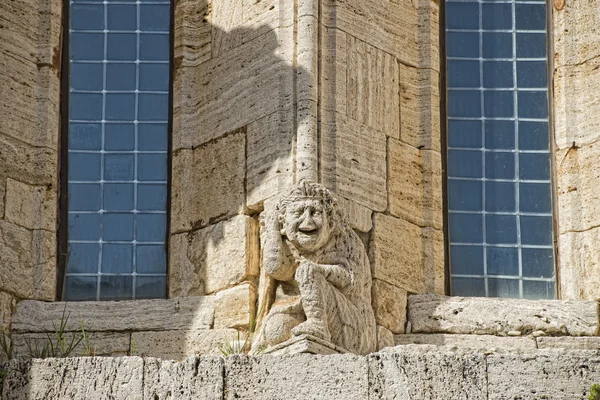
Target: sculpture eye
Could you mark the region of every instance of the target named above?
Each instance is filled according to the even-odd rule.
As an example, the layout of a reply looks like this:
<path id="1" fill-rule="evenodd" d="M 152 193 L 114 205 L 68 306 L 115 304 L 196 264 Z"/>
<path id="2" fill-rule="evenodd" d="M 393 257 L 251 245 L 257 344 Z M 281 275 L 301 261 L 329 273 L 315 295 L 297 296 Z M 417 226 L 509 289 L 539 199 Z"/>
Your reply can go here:
<path id="1" fill-rule="evenodd" d="M 321 216 L 322 212 L 318 210 L 314 210 L 313 212 L 313 216 Z"/>

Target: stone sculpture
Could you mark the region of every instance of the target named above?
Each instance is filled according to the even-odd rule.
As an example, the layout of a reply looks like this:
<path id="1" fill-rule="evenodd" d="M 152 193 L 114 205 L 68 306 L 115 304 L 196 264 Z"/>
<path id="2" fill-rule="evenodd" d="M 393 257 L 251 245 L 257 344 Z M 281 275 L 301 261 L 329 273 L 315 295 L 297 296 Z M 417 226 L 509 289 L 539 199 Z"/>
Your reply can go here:
<path id="1" fill-rule="evenodd" d="M 376 333 L 374 313 L 371 304 L 371 272 L 364 245 L 358 236 L 347 223 L 330 192 L 323 185 L 304 180 L 286 196 L 282 198 L 270 215 L 266 217 L 263 232 L 263 264 L 262 287 L 258 318 L 259 328 L 253 344 L 253 350 L 273 346 L 300 335 L 316 338 L 349 352 L 365 354 L 376 350 Z"/>

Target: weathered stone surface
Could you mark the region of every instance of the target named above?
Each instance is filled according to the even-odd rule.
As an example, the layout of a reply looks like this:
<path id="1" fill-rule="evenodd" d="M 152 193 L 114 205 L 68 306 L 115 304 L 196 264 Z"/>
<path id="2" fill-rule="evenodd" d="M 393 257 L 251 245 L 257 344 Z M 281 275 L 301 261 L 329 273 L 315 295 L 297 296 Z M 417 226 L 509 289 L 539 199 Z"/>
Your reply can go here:
<path id="1" fill-rule="evenodd" d="M 207 1 L 181 0 L 175 5 L 174 14 L 174 71 L 175 77 L 174 82 L 173 93 L 174 97 L 179 96 L 182 92 L 182 86 L 187 80 L 187 74 L 192 73 L 193 69 L 185 69 L 182 71 L 180 67 L 186 67 L 200 64 L 211 58 L 212 54 L 212 28 L 211 19 L 212 15 L 209 5 Z"/>
<path id="2" fill-rule="evenodd" d="M 83 340 L 76 346 L 70 354 L 69 357 L 90 356 L 124 356 L 129 354 L 130 348 L 130 333 L 104 332 L 86 332 L 88 343 Z M 57 342 L 54 332 L 47 333 L 39 333 L 13 334 L 12 337 L 14 345 L 14 356 L 19 359 L 28 359 L 36 355 L 37 350 L 42 350 L 49 343 L 48 334 L 54 346 Z M 70 332 L 65 334 L 67 343 L 71 343 L 74 335 L 77 342 L 81 336 L 81 332 Z M 89 349 L 86 347 L 89 343 Z"/>
<path id="3" fill-rule="evenodd" d="M 405 328 L 406 318 L 407 291 L 385 282 L 378 279 L 373 279 L 372 296 L 373 307 L 377 324 L 382 326 L 394 333 L 403 333 Z"/>
<path id="4" fill-rule="evenodd" d="M 386 349 L 380 353 L 369 356 L 370 370 L 370 392 L 369 399 L 460 399 L 486 399 L 487 380 L 485 359 L 482 354 L 459 354 L 441 350 L 437 347 L 425 348 L 421 346 L 405 346 Z"/>
<path id="5" fill-rule="evenodd" d="M 0 135 L 0 176 L 8 176 L 17 178 L 21 181 L 31 184 L 40 185 L 50 185 L 55 184 L 57 177 L 57 164 L 58 156 L 56 150 L 43 147 L 34 147 L 23 142 L 18 139 L 5 135 Z"/>
<path id="6" fill-rule="evenodd" d="M 340 354 L 347 354 L 348 351 L 328 342 L 309 335 L 302 335 L 298 336 L 295 336 L 288 340 L 275 346 L 263 350 L 261 349 L 256 353 L 252 352 L 249 354 L 267 354 L 279 356 L 301 354 L 306 354 L 304 353 L 321 355 Z"/>
<path id="7" fill-rule="evenodd" d="M 230 219 L 190 233 L 173 235 L 171 247 L 171 260 L 169 274 L 169 290 L 172 297 L 209 294 L 235 285 L 253 276 L 259 276 L 259 252 L 258 221 L 243 214 Z"/>
<path id="8" fill-rule="evenodd" d="M 12 330 L 16 332 L 54 332 L 53 323 L 60 322 L 64 309 L 69 317 L 65 331 L 80 331 L 80 321 L 83 321 L 87 331 L 105 331 L 182 330 L 188 329 L 197 330 L 208 329 L 212 326 L 214 317 L 214 296 L 208 296 L 170 299 L 166 300 L 143 300 L 110 302 L 60 302 L 48 303 L 36 301 L 22 301 L 18 303 L 13 318 Z"/>
<path id="9" fill-rule="evenodd" d="M 347 110 L 347 37 L 346 33 L 338 29 L 322 27 L 321 36 L 321 83 L 320 103 L 323 110 L 328 111 L 336 111 L 346 116 Z"/>
<path id="10" fill-rule="evenodd" d="M 448 297 L 432 294 L 408 296 L 408 319 L 412 326 L 412 332 L 417 333 L 495 334 L 504 335 L 511 331 L 518 331 L 525 335 L 538 330 L 550 335 L 593 336 L 597 334 L 598 328 L 597 303 L 592 301 L 535 300 L 515 299 Z"/>
<path id="11" fill-rule="evenodd" d="M 278 357 L 271 356 L 251 357 L 229 357 L 225 359 L 225 399 L 252 399 L 256 400 L 277 399 L 301 400 L 310 399 L 343 399 L 347 400 L 358 399 L 363 400 L 368 398 L 368 366 L 365 358 L 351 355 L 341 355 L 319 356 L 303 354 Z"/>
<path id="12" fill-rule="evenodd" d="M 400 131 L 399 67 L 396 58 L 352 36 L 347 35 L 347 112 L 349 117 L 390 137 L 399 138 Z"/>
<path id="13" fill-rule="evenodd" d="M 600 227 L 580 232 L 570 232 L 559 235 L 558 245 L 561 252 L 560 262 L 561 280 L 560 278 L 561 290 L 561 296 L 566 299 L 578 300 L 579 299 L 600 299 L 600 287 L 590 282 L 597 282 L 600 278 L 600 256 L 597 243 L 600 241 Z"/>
<path id="14" fill-rule="evenodd" d="M 82 358 L 50 359 L 38 359 L 25 362 L 14 362 L 10 364 L 9 373 L 4 384 L 4 398 L 15 400 L 48 400 L 71 399 L 122 399 L 141 400 L 143 392 L 143 359 L 138 357 L 117 358 L 105 357 L 91 358 Z"/>
<path id="15" fill-rule="evenodd" d="M 341 210 L 345 215 L 351 227 L 360 232 L 369 232 L 372 228 L 372 215 L 373 213 L 370 209 L 351 200 L 348 200 L 340 196 L 335 196 Z"/>
<path id="16" fill-rule="evenodd" d="M 254 284 L 248 282 L 232 288 L 221 291 L 216 293 L 214 306 L 215 308 L 214 329 L 223 329 L 230 328 L 248 330 L 251 317 L 255 315 L 256 301 L 256 289 Z"/>
<path id="17" fill-rule="evenodd" d="M 442 186 L 442 176 L 441 155 L 434 151 L 420 150 L 397 140 L 390 139 L 388 145 L 390 213 L 414 224 L 423 227 L 432 227 L 441 230 L 443 217 Z"/>
<path id="18" fill-rule="evenodd" d="M 21 298 L 37 299 L 50 301 L 55 299 L 56 279 L 56 267 L 55 263 L 56 243 L 55 233 L 43 230 L 29 230 L 4 220 L 0 220 L 0 288 Z"/>
<path id="19" fill-rule="evenodd" d="M 600 350 L 600 337 L 538 337 L 536 340 L 538 349 L 560 348 L 570 350 Z"/>
<path id="20" fill-rule="evenodd" d="M 0 292 L 0 334 L 9 330 L 11 323 L 12 315 L 12 311 L 16 305 L 16 301 L 9 293 Z"/>
<path id="21" fill-rule="evenodd" d="M 182 362 L 176 362 L 151 358 L 144 359 L 144 377 L 143 400 L 166 400 L 170 399 L 187 400 L 223 400 L 223 359 L 218 358 L 191 357 Z"/>
<path id="22" fill-rule="evenodd" d="M 175 233 L 202 227 L 214 222 L 237 214 L 244 209 L 245 203 L 244 183 L 245 169 L 245 131 L 241 130 L 197 148 L 181 150 L 173 154 L 172 197 L 172 213 L 171 232 Z"/>
<path id="23" fill-rule="evenodd" d="M 564 8 L 559 11 L 552 12 L 554 26 L 553 30 L 554 36 L 554 64 L 559 67 L 562 66 L 573 66 L 594 59 L 600 55 L 600 49 L 597 44 L 597 38 L 600 33 L 598 29 L 600 25 L 600 17 L 597 12 L 599 6 L 594 2 L 568 2 L 563 2 Z"/>
<path id="24" fill-rule="evenodd" d="M 481 352 L 520 352 L 533 351 L 537 348 L 535 339 L 528 337 L 503 337 L 488 335 L 472 335 L 450 334 L 400 334 L 394 336 L 395 345 L 408 345 L 412 344 L 441 346 L 446 350 L 450 350 L 466 352 L 476 351 Z"/>
<path id="25" fill-rule="evenodd" d="M 597 383 L 600 379 L 600 354 L 596 351 L 579 351 L 541 350 L 534 354 L 517 355 L 513 354 L 499 355 L 491 355 L 487 357 L 488 386 L 488 399 L 506 399 L 510 398 L 529 399 L 564 399 L 587 398 L 591 385 Z"/>
<path id="26" fill-rule="evenodd" d="M 394 334 L 388 329 L 382 326 L 377 325 L 378 351 L 388 347 L 392 347 L 395 345 L 394 340 Z"/>
<path id="27" fill-rule="evenodd" d="M 5 211 L 5 219 L 8 221 L 29 229 L 42 229 L 50 231 L 55 231 L 56 227 L 56 190 L 54 186 L 35 186 L 27 184 L 8 178 L 6 186 Z"/>
<path id="28" fill-rule="evenodd" d="M 445 282 L 444 245 L 444 234 L 442 230 L 427 227 L 422 230 L 422 245 L 423 267 L 423 271 L 425 291 L 429 293 L 445 294 Z"/>
<path id="29" fill-rule="evenodd" d="M 221 356 L 219 348 L 225 344 L 234 341 L 238 339 L 238 332 L 233 329 L 210 329 L 208 330 L 181 330 L 134 332 L 131 335 L 132 347 L 132 354 L 147 357 L 154 357 L 162 359 L 175 360 L 183 360 L 189 356 L 198 355 L 204 355 Z M 245 333 L 240 333 L 241 338 L 245 338 Z"/>
<path id="30" fill-rule="evenodd" d="M 336 114 L 335 119 L 330 117 L 326 135 L 321 135 L 323 183 L 332 191 L 348 199 L 356 202 L 376 211 L 384 211 L 387 207 L 386 168 L 386 139 L 385 135 L 352 119 Z"/>

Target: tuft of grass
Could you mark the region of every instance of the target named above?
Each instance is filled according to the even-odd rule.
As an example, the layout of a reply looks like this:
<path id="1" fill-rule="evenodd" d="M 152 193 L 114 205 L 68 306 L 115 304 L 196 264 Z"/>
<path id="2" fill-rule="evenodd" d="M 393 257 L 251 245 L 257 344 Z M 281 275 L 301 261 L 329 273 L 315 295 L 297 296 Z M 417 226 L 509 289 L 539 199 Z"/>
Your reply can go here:
<path id="1" fill-rule="evenodd" d="M 2 396 L 3 388 L 4 381 L 8 374 L 8 371 L 4 369 L 0 369 L 0 397 Z"/>
<path id="2" fill-rule="evenodd" d="M 237 340 L 231 340 L 224 343 L 218 347 L 219 350 L 223 355 L 225 357 L 232 355 L 248 354 L 250 350 L 251 344 L 251 337 L 252 335 L 249 331 L 244 339 L 242 339 L 239 330 L 237 333 Z"/>
<path id="3" fill-rule="evenodd" d="M 8 333 L 5 332 L 1 332 L 0 339 L 0 349 L 9 361 L 13 358 L 13 343 L 12 341 L 9 337 Z"/>
<path id="4" fill-rule="evenodd" d="M 590 393 L 588 396 L 588 400 L 600 400 L 600 385 L 598 384 L 593 384 L 590 389 Z"/>

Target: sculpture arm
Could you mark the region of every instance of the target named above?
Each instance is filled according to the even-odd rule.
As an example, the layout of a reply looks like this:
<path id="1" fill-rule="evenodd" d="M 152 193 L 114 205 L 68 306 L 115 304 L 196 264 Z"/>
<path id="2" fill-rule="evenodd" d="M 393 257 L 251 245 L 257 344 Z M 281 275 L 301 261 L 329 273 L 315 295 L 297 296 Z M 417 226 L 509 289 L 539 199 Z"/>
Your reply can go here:
<path id="1" fill-rule="evenodd" d="M 326 279 L 330 283 L 335 287 L 342 290 L 351 285 L 353 281 L 351 271 L 343 265 L 339 264 L 319 264 L 306 260 L 300 261 L 300 265 L 305 264 L 309 264 L 312 270 L 316 270 L 322 274 Z M 297 274 L 300 271 L 307 271 L 307 269 L 302 268 L 297 270 Z M 300 277 L 296 277 L 296 280 L 304 280 Z"/>

